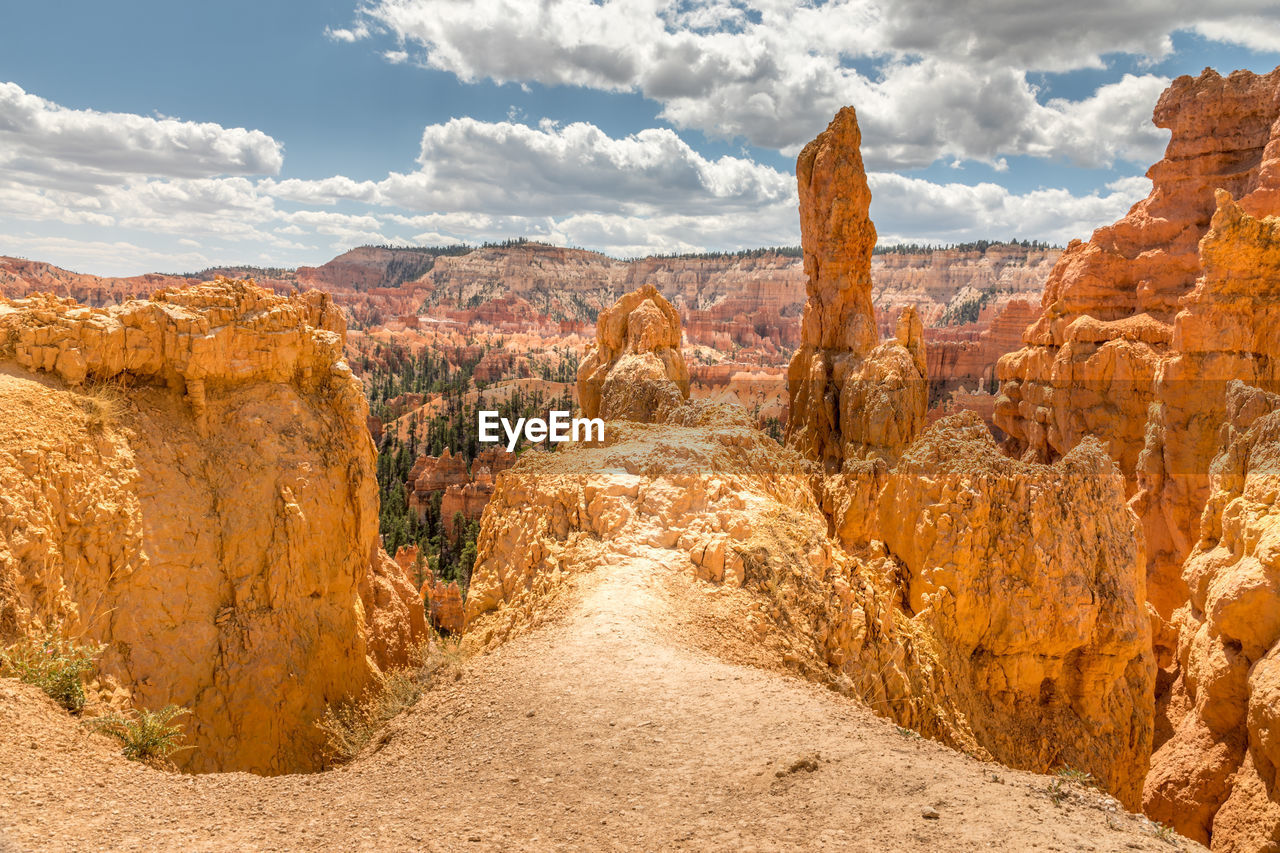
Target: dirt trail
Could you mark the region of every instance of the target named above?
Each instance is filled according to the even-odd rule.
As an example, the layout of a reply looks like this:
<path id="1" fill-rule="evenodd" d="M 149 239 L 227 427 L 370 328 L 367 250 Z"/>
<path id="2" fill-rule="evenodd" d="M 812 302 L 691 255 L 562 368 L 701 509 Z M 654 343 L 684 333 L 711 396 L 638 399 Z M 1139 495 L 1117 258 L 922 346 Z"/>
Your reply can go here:
<path id="1" fill-rule="evenodd" d="M 392 724 L 375 751 L 341 770 L 309 776 L 262 778 L 239 774 L 179 776 L 130 765 L 102 738 L 86 734 L 30 687 L 0 680 L 0 850 L 625 850 L 1173 850 L 1142 818 L 1126 815 L 1108 798 L 1074 789 L 1057 805 L 1048 793 L 1052 780 L 987 764 L 903 734 L 856 703 L 791 676 L 726 662 L 694 649 L 672 612 L 689 586 L 670 583 L 673 571 L 642 555 L 580 577 L 564 617 L 469 663 L 463 679 L 434 691 Z"/>

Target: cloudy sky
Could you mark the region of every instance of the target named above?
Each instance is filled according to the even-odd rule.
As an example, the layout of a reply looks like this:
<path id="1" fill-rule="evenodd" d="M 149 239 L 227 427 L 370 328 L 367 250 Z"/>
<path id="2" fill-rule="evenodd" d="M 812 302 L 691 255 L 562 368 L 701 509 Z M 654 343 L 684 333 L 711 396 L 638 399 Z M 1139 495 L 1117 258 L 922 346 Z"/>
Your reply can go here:
<path id="1" fill-rule="evenodd" d="M 1144 171 L 1162 152 L 1168 133 L 1150 125 L 1152 106 L 1171 78 L 1207 67 L 1269 71 L 1280 63 L 1280 4 L 1275 0 L 818 0 L 801 4 L 763 0 L 233 0 L 203 4 L 61 0 L 7 5 L 0 34 L 0 251 L 99 274 L 188 271 L 228 262 L 283 266 L 319 263 L 355 245 L 469 243 L 520 236 L 601 250 L 616 256 L 798 243 L 793 157 L 845 104 L 858 108 L 880 240 L 942 242 L 1018 236 L 1064 242 L 1118 216 L 1149 190 Z"/>

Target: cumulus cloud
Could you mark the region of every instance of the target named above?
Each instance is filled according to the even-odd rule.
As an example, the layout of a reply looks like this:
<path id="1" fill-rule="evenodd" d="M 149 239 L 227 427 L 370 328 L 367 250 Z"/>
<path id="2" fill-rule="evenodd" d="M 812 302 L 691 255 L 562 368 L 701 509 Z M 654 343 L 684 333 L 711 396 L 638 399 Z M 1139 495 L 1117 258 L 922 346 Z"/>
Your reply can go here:
<path id="1" fill-rule="evenodd" d="M 798 4 L 785 0 L 686 0 L 545 0 L 536 4 L 496 0 L 372 0 L 359 11 L 358 27 L 390 33 L 401 52 L 414 51 L 422 64 L 452 73 L 464 81 L 490 80 L 641 93 L 661 104 L 663 118 L 677 126 L 791 153 L 817 133 L 838 107 L 853 103 L 875 134 L 866 135 L 866 160 L 879 168 L 908 168 L 949 156 L 995 163 L 1006 154 L 1058 157 L 1089 168 L 1147 156 L 1154 146 L 1150 101 L 1120 95 L 1157 88 L 1160 77 L 1140 77 L 1099 104 L 1102 91 L 1081 102 L 1039 101 L 1027 73 L 1103 67 L 1107 54 L 1166 55 L 1174 32 L 1191 29 L 1208 38 L 1273 49 L 1279 42 L 1273 0 L 1239 0 L 1229 7 L 1200 0 L 1086 0 L 1070 5 L 1051 0 L 956 0 L 833 0 L 820 4 Z M 1113 124 L 1089 123 L 1102 116 Z"/>
<path id="2" fill-rule="evenodd" d="M 881 242 L 922 241 L 948 244 L 984 238 L 1035 238 L 1063 244 L 1074 238 L 1087 239 L 1095 227 L 1113 222 L 1150 192 L 1151 182 L 1144 177 L 1125 178 L 1108 184 L 1106 193 L 1076 195 L 1064 189 L 1041 189 L 1021 194 L 1011 193 L 1007 188 L 989 182 L 970 185 L 955 183 L 941 184 L 893 173 L 872 173 L 868 176 L 873 198 L 871 211 Z"/>
<path id="3" fill-rule="evenodd" d="M 15 83 L 0 83 L 0 170 L 36 175 L 46 172 L 87 175 L 88 180 L 101 179 L 113 180 L 112 176 L 137 175 L 195 178 L 223 175 L 261 175 L 277 173 L 283 164 L 282 145 L 261 131 L 129 114 L 68 109 L 27 92 Z"/>
<path id="4" fill-rule="evenodd" d="M 20 220 L 100 235 L 138 233 L 173 247 L 161 264 L 157 250 L 113 239 L 85 239 L 83 252 L 47 233 L 5 250 L 115 274 L 243 261 L 285 265 L 323 261 L 324 255 L 367 243 L 472 243 L 518 235 L 625 256 L 708 249 L 732 249 L 799 242 L 794 176 L 741 156 L 705 156 L 668 128 L 652 128 L 616 137 L 587 122 L 528 124 L 459 118 L 423 129 L 415 168 L 373 180 L 356 180 L 340 175 L 310 180 L 200 173 L 159 158 L 153 174 L 110 168 L 101 160 L 92 183 L 16 172 L 11 161 L 0 164 L 0 228 Z M 1117 218 L 1150 187 L 1145 178 L 1122 179 L 1102 192 L 1082 195 L 1056 189 L 1017 194 L 995 184 L 938 183 L 882 171 L 872 171 L 873 215 L 883 239 L 953 241 L 1014 235 L 1064 241 Z M 1059 125 L 1022 129 L 1026 149 L 1049 144 L 1079 148 L 1085 158 L 1121 157 L 1135 137 L 1103 142 L 1093 136 L 1073 137 L 1075 124 L 1114 122 L 1126 102 L 1144 99 L 1157 81 L 1129 76 L 1083 101 L 1046 109 L 1065 116 Z M 926 150 L 951 134 L 978 148 L 982 127 L 931 130 L 913 143 Z M 903 142 L 899 158 L 919 157 Z M 925 114 L 933 107 L 926 102 L 912 106 Z M 155 120 L 134 116 L 127 126 Z M 731 9 L 708 21 L 731 18 Z M 62 108 L 44 102 L 52 115 Z"/>
<path id="5" fill-rule="evenodd" d="M 1274 16 L 1270 17 L 1240 15 L 1220 20 L 1198 22 L 1194 28 L 1199 34 L 1211 40 L 1238 45 L 1260 52 L 1280 52 L 1280 22 Z"/>
<path id="6" fill-rule="evenodd" d="M 693 215 L 751 209 L 778 203 L 794 203 L 794 178 L 769 167 L 733 155 L 710 159 L 697 152 L 670 129 L 652 128 L 621 138 L 613 138 L 591 123 L 579 122 L 561 126 L 545 121 L 538 128 L 510 122 L 482 122 L 468 117 L 426 127 L 422 137 L 416 172 L 390 174 L 384 180 L 358 182 L 339 176 L 315 181 L 291 180 L 264 183 L 275 196 L 295 201 L 327 205 L 346 200 L 422 211 L 485 212 L 493 214 L 564 215 L 581 212 L 638 212 L 678 209 Z"/>

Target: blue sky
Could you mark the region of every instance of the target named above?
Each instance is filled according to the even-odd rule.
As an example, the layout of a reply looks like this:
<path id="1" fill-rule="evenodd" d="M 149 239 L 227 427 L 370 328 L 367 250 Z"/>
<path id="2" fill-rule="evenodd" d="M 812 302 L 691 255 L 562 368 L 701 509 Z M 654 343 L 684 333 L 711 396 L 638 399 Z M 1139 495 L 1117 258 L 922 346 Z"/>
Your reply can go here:
<path id="1" fill-rule="evenodd" d="M 1168 134 L 1150 125 L 1151 108 L 1171 77 L 1209 67 L 1266 72 L 1280 64 L 1280 13 L 1275 2 L 1194 3 L 1172 0 L 1064 4 L 1030 0 L 837 0 L 800 4 L 755 0 L 335 0 L 179 4 L 139 0 L 114 4 L 69 1 L 9 6 L 0 35 L 0 251 L 100 274 L 190 270 L 229 262 L 287 266 L 320 262 L 358 244 L 472 242 L 522 235 L 621 255 L 798 243 L 793 156 L 846 103 L 858 108 L 881 240 L 943 242 L 1018 235 L 1062 242 L 1118 217 L 1150 188 L 1142 174 L 1162 150 Z"/>

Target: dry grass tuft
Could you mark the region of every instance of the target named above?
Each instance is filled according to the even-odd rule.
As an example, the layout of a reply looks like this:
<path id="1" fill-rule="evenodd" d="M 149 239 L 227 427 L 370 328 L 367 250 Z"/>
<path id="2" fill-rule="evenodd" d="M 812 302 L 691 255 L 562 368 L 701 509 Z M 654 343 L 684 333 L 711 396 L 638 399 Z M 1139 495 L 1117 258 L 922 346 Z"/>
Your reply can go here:
<path id="1" fill-rule="evenodd" d="M 460 679 L 463 671 L 463 657 L 459 638 L 447 638 L 437 634 L 414 650 L 410 667 L 377 674 L 375 681 L 359 699 L 330 706 L 316 725 L 325 736 L 325 758 L 329 764 L 341 764 L 352 760 L 360 754 L 392 719 L 415 705 L 424 692 L 441 683 Z"/>
<path id="2" fill-rule="evenodd" d="M 98 435 L 116 426 L 119 422 L 124 410 L 125 396 L 120 385 L 114 382 L 87 383 L 80 393 L 75 394 L 77 404 L 83 413 L 85 429 L 92 434 Z"/>

